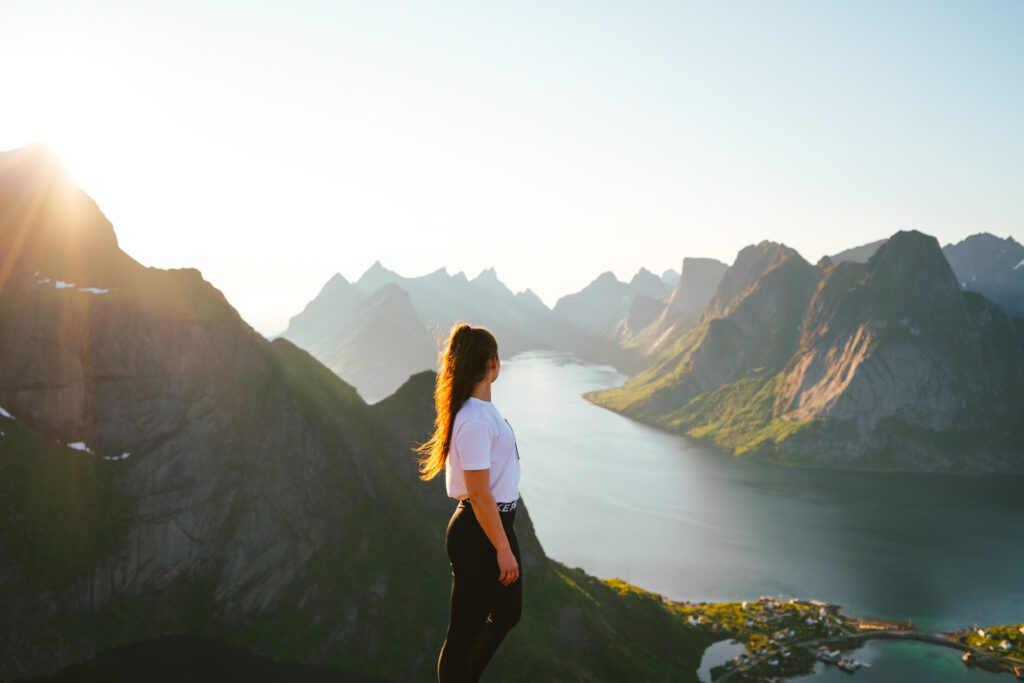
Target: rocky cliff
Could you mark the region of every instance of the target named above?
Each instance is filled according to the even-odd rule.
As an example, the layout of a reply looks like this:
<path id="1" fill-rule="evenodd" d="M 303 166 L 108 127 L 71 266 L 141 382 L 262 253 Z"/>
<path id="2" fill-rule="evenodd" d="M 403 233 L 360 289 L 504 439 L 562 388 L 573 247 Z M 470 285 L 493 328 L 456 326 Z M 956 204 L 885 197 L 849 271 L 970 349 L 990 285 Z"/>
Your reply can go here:
<path id="1" fill-rule="evenodd" d="M 609 336 L 623 348 L 633 350 L 635 371 L 646 367 L 661 353 L 667 344 L 691 328 L 698 320 L 715 293 L 728 266 L 714 259 L 686 257 L 683 261 L 682 269 L 671 293 L 666 299 L 658 300 L 640 296 L 635 298 L 626 317 L 619 321 Z"/>
<path id="2" fill-rule="evenodd" d="M 725 275 L 698 324 L 676 340 L 654 366 L 621 388 L 589 396 L 598 403 L 675 430 L 710 439 L 734 451 L 789 462 L 831 466 L 963 471 L 1024 471 L 1024 423 L 1016 407 L 1024 400 L 1024 368 L 1019 321 L 977 293 L 963 291 L 935 239 L 916 231 L 895 233 L 864 263 L 823 261 L 812 267 L 790 248 L 767 242 L 745 248 Z"/>
<path id="3" fill-rule="evenodd" d="M 324 664 L 398 681 L 430 681 L 447 617 L 448 567 L 443 548 L 444 525 L 450 509 L 439 483 L 418 482 L 409 446 L 430 430 L 432 376 L 420 375 L 379 406 L 368 407 L 351 386 L 287 340 L 268 342 L 244 323 L 222 295 L 194 270 L 165 271 L 142 267 L 119 250 L 111 225 L 46 150 L 30 149 L 0 154 L 0 604 L 0 681 L 47 673 L 109 647 L 172 633 L 218 638 L 279 659 Z M 546 558 L 524 510 L 519 522 L 527 583 L 525 617 L 499 655 L 494 680 L 662 680 L 669 675 L 692 681 L 704 639 L 653 601 L 620 595 L 605 584 Z"/>

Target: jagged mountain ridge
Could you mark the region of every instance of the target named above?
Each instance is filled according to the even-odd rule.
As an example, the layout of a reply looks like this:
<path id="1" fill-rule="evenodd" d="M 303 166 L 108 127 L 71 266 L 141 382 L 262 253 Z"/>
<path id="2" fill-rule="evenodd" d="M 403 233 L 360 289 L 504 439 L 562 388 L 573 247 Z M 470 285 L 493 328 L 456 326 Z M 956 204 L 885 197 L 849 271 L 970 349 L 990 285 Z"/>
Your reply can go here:
<path id="1" fill-rule="evenodd" d="M 285 339 L 268 342 L 246 325 L 222 296 L 194 270 L 166 271 L 141 267 L 117 249 L 112 227 L 50 157 L 33 152 L 0 154 L 0 264 L 0 407 L 0 481 L 0 680 L 46 674 L 104 648 L 174 632 L 226 640 L 277 658 L 328 664 L 393 680 L 430 680 L 447 617 L 449 577 L 442 536 L 451 507 L 440 482 L 419 483 L 409 445 L 426 437 L 432 423 L 432 375 L 418 376 L 380 406 L 368 407 L 348 384 Z M 705 640 L 654 601 L 619 595 L 609 586 L 545 558 L 524 508 L 518 523 L 528 581 L 524 620 L 495 661 L 496 680 L 525 675 L 541 680 L 659 679 L 672 670 L 692 681 Z M 55 187 L 75 199 L 71 214 L 55 210 Z M 79 260 L 79 244 L 98 244 Z M 74 225 L 75 241 L 62 238 Z"/>
<path id="2" fill-rule="evenodd" d="M 653 366 L 620 388 L 588 396 L 599 404 L 669 428 L 714 441 L 737 453 L 750 453 L 782 461 L 817 465 L 960 471 L 1024 471 L 1024 426 L 1013 408 L 1024 398 L 1024 347 L 1020 333 L 1023 323 L 980 295 L 961 291 L 951 267 L 933 238 L 911 230 L 896 233 L 863 264 L 823 260 L 813 267 L 787 246 L 766 242 L 744 248 L 725 275 L 699 323 L 674 341 Z"/>
<path id="3" fill-rule="evenodd" d="M 337 273 L 301 313 L 293 317 L 282 336 L 304 348 L 354 386 L 371 403 L 387 395 L 413 373 L 434 368 L 439 348 L 452 324 L 461 320 L 490 328 L 498 339 L 501 354 L 506 358 L 525 350 L 542 349 L 570 350 L 585 358 L 632 370 L 641 362 L 632 351 L 623 351 L 613 332 L 601 336 L 593 330 L 613 325 L 634 300 L 652 301 L 651 312 L 661 314 L 661 300 L 671 291 L 665 280 L 673 271 L 660 278 L 642 268 L 629 283 L 620 283 L 611 272 L 603 275 L 577 295 L 565 296 L 553 312 L 529 289 L 513 294 L 490 267 L 471 280 L 462 273 L 451 275 L 443 268 L 423 276 L 407 278 L 387 269 L 378 260 L 353 284 Z M 410 308 L 400 315 L 396 305 L 385 321 L 379 310 L 356 321 L 356 313 L 362 303 L 377 296 L 387 286 L 407 294 Z M 366 336 L 365 329 L 406 329 L 407 335 L 397 343 L 393 335 Z M 615 293 L 609 297 L 604 290 L 608 282 Z M 565 312 L 576 306 L 580 315 Z"/>

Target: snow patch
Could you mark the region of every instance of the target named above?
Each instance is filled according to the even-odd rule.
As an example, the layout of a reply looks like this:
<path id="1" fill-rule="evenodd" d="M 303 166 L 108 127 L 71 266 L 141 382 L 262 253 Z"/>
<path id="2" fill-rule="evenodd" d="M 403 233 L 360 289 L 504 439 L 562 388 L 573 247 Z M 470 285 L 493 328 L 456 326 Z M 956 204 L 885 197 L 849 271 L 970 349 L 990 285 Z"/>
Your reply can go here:
<path id="1" fill-rule="evenodd" d="M 103 456 L 103 460 L 113 461 L 126 459 L 132 454 L 129 452 L 125 452 L 118 456 Z"/>
<path id="2" fill-rule="evenodd" d="M 1024 259 L 1022 259 L 1019 263 L 1015 265 L 1013 269 L 1015 270 L 1024 266 Z"/>
<path id="3" fill-rule="evenodd" d="M 7 411 L 2 407 L 0 407 L 0 416 L 2 416 L 8 419 L 14 420 L 15 418 Z"/>
<path id="4" fill-rule="evenodd" d="M 79 292 L 87 292 L 95 294 L 105 294 L 109 292 L 109 289 L 102 289 L 94 287 L 85 287 L 83 288 L 79 288 Z"/>
<path id="5" fill-rule="evenodd" d="M 66 444 L 70 448 L 91 454 L 93 451 L 83 442 L 75 442 Z"/>
<path id="6" fill-rule="evenodd" d="M 38 285 L 39 284 L 45 284 L 50 282 L 50 278 L 44 278 L 42 279 L 37 280 Z"/>
<path id="7" fill-rule="evenodd" d="M 62 281 L 58 279 L 55 284 L 57 289 L 63 289 L 75 287 L 75 283 L 71 283 Z"/>

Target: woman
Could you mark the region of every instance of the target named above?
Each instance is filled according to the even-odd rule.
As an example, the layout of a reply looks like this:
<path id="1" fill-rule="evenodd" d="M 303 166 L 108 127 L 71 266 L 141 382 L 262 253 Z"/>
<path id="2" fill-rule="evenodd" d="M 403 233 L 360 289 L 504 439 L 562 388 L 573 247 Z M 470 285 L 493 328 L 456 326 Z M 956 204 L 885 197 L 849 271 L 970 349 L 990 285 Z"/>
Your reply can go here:
<path id="1" fill-rule="evenodd" d="M 518 622 L 521 611 L 522 584 L 520 555 L 513 525 L 518 497 L 520 473 L 518 453 L 511 428 L 491 402 L 491 384 L 497 379 L 500 367 L 496 340 L 488 330 L 462 324 L 454 326 L 443 354 L 435 391 L 436 420 L 433 437 L 419 448 L 421 478 L 428 481 L 444 470 L 448 495 L 460 500 L 447 527 L 446 548 L 453 572 L 450 621 L 438 663 L 439 683 L 476 681 L 509 630 Z"/>

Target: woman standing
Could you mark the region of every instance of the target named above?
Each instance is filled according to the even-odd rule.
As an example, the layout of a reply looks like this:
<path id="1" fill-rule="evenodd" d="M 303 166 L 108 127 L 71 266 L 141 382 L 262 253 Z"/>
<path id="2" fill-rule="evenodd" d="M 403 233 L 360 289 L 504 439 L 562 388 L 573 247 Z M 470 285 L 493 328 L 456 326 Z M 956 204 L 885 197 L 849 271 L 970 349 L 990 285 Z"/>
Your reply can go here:
<path id="1" fill-rule="evenodd" d="M 522 589 L 520 553 L 513 525 L 519 493 L 520 467 L 515 439 L 511 428 L 491 402 L 491 384 L 497 379 L 500 367 L 496 340 L 488 330 L 463 324 L 453 327 L 442 360 L 435 391 L 436 420 L 433 437 L 418 449 L 421 454 L 421 478 L 428 481 L 444 470 L 448 495 L 460 500 L 447 527 L 446 548 L 453 572 L 450 621 L 438 663 L 438 681 L 442 683 L 476 682 L 508 631 L 520 620 Z"/>

